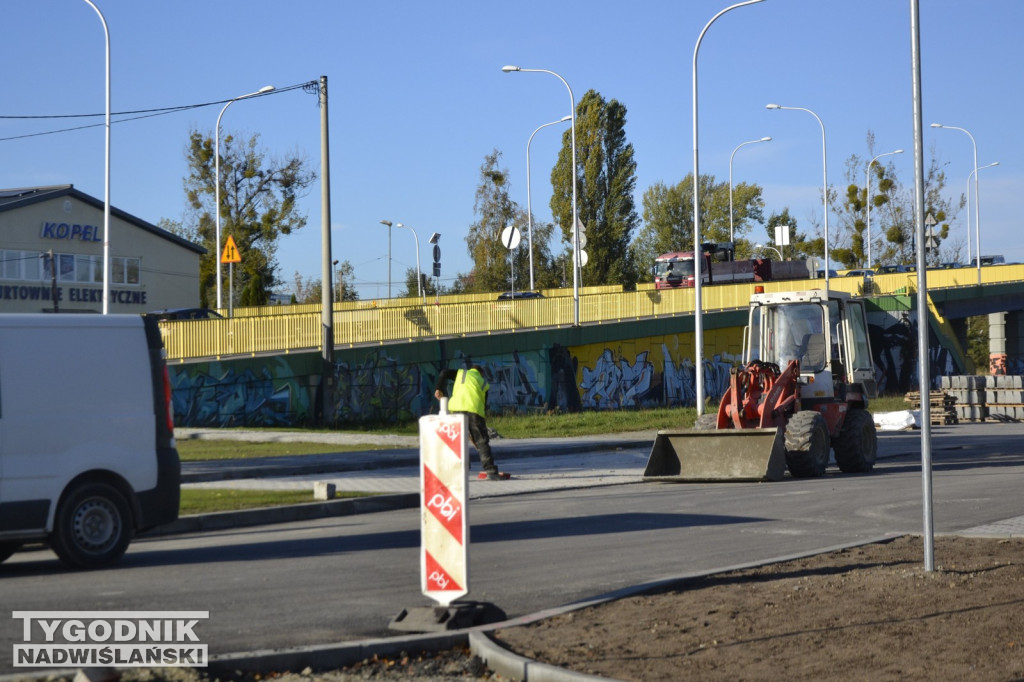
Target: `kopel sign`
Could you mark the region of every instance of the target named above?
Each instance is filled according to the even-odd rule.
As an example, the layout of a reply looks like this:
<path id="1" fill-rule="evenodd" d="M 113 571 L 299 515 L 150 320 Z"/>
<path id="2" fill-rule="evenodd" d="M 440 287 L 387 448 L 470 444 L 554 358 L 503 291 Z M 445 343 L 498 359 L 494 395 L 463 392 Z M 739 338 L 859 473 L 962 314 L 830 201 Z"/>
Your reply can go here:
<path id="1" fill-rule="evenodd" d="M 205 667 L 208 663 L 208 645 L 201 642 L 196 630 L 198 624 L 209 617 L 209 611 L 13 611 L 11 617 L 22 622 L 22 642 L 13 644 L 13 666 L 18 667 L 139 667 L 150 666 L 173 667 Z"/>
<path id="2" fill-rule="evenodd" d="M 423 594 L 444 606 L 469 593 L 468 556 L 468 511 L 466 506 L 468 483 L 468 452 L 466 438 L 467 422 L 464 414 L 428 415 L 420 418 L 421 490 L 421 586 Z"/>

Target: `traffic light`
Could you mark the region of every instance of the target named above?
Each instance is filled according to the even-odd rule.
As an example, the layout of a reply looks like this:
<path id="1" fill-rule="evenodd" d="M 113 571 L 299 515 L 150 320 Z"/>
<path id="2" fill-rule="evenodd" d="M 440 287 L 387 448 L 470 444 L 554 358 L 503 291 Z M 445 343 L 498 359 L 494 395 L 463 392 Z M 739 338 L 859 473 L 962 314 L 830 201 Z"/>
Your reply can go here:
<path id="1" fill-rule="evenodd" d="M 438 241 L 441 234 L 434 232 L 429 242 L 433 244 L 433 262 L 432 277 L 440 277 L 440 269 L 441 265 L 440 261 L 441 253 Z"/>

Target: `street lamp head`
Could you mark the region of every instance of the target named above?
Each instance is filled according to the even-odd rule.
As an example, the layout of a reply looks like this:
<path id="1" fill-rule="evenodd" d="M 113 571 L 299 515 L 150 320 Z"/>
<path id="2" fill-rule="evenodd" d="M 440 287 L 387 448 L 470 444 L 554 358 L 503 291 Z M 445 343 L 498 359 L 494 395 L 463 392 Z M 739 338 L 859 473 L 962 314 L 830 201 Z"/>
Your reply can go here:
<path id="1" fill-rule="evenodd" d="M 771 110 L 776 109 L 780 109 L 781 107 L 780 105 L 776 104 L 767 104 L 765 108 Z"/>
<path id="2" fill-rule="evenodd" d="M 395 226 L 396 227 L 400 228 L 405 227 L 404 224 L 400 223 L 396 223 Z"/>
<path id="3" fill-rule="evenodd" d="M 768 136 L 762 138 L 758 141 L 762 142 L 765 142 L 772 141 L 772 137 Z"/>
<path id="4" fill-rule="evenodd" d="M 560 118 L 560 122 L 564 122 L 571 121 L 573 117 L 572 115 L 567 115 L 561 119 Z"/>
<path id="5" fill-rule="evenodd" d="M 433 244 L 437 243 L 441 235 L 439 233 L 433 232 L 429 240 L 429 243 Z"/>
<path id="6" fill-rule="evenodd" d="M 388 227 L 392 227 L 392 222 L 388 220 L 380 220 L 379 223 Z"/>
<path id="7" fill-rule="evenodd" d="M 519 66 L 509 65 L 507 65 L 502 67 L 502 71 L 507 73 L 510 72 L 520 71 L 521 70 Z"/>
<path id="8" fill-rule="evenodd" d="M 934 123 L 930 124 L 930 127 L 935 128 L 940 128 L 945 127 L 941 124 L 937 123 Z"/>
<path id="9" fill-rule="evenodd" d="M 267 85 L 261 88 L 260 88 L 258 92 L 259 94 L 263 94 L 271 92 L 275 90 L 275 87 L 271 85 Z"/>
<path id="10" fill-rule="evenodd" d="M 896 154 L 900 154 L 904 153 L 904 150 L 902 149 L 898 149 L 891 153 Z"/>

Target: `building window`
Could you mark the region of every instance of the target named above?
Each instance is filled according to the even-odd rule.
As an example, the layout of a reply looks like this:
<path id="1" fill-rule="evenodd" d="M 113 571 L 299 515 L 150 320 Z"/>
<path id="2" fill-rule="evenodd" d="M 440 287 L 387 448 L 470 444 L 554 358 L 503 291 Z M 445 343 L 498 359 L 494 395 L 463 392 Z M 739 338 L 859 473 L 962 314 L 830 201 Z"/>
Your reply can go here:
<path id="1" fill-rule="evenodd" d="M 111 258 L 111 279 L 112 283 L 121 284 L 139 284 L 140 280 L 140 258 L 118 257 Z"/>
<path id="2" fill-rule="evenodd" d="M 37 281 L 42 278 L 43 268 L 43 255 L 33 252 L 23 252 L 23 257 L 21 261 L 22 267 L 22 278 L 29 281 Z"/>
<path id="3" fill-rule="evenodd" d="M 75 256 L 75 281 L 83 283 L 102 283 L 102 266 L 101 259 L 94 256 L 82 255 Z"/>
<path id="4" fill-rule="evenodd" d="M 75 281 L 75 256 L 72 254 L 60 254 L 56 256 L 58 265 L 58 281 L 65 282 L 71 282 Z"/>
<path id="5" fill-rule="evenodd" d="M 49 253 L 41 253 L 33 251 L 0 250 L 0 278 L 9 280 L 30 281 L 51 280 L 53 269 Z M 53 258 L 57 265 L 57 279 L 61 282 L 71 282 L 91 284 L 102 284 L 103 278 L 102 255 L 53 254 Z M 121 285 L 138 285 L 140 281 L 141 259 L 137 257 L 112 257 L 111 262 L 111 283 Z"/>
<path id="6" fill-rule="evenodd" d="M 38 281 L 41 276 L 41 267 L 40 262 L 44 255 L 31 251 L 25 251 L 3 250 L 0 254 L 0 278 L 12 280 L 19 280 Z"/>
<path id="7" fill-rule="evenodd" d="M 4 250 L 0 253 L 3 259 L 2 275 L 4 279 L 21 279 L 20 273 L 21 257 L 21 252 Z"/>

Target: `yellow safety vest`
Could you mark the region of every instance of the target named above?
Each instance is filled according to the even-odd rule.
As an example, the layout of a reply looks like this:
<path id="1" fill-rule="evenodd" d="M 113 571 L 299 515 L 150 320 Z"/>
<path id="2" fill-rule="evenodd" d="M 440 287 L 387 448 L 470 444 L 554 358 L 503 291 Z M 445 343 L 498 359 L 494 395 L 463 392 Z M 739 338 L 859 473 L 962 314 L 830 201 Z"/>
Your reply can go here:
<path id="1" fill-rule="evenodd" d="M 448 409 L 453 412 L 471 412 L 483 417 L 485 416 L 485 392 L 490 388 L 483 376 L 476 370 L 459 369 L 455 379 L 451 397 L 448 404 Z"/>

